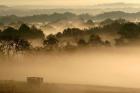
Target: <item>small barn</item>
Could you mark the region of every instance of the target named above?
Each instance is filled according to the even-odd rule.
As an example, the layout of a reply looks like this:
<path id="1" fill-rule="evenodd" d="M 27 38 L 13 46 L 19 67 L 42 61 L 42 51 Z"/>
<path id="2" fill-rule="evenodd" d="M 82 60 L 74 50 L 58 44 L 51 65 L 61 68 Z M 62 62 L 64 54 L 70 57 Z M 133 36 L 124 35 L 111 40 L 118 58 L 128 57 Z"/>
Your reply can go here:
<path id="1" fill-rule="evenodd" d="M 43 78 L 41 77 L 27 77 L 27 83 L 30 84 L 38 84 L 36 85 L 41 84 L 43 83 Z"/>

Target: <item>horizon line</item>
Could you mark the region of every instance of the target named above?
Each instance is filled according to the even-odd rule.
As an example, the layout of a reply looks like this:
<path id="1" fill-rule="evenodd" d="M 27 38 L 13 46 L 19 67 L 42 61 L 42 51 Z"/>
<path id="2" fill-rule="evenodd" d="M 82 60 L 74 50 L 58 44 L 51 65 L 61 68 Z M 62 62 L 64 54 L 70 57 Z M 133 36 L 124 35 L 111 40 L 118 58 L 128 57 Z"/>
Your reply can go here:
<path id="1" fill-rule="evenodd" d="M 132 3 L 128 2 L 130 3 L 122 2 L 111 2 L 109 3 L 101 3 L 97 4 L 83 5 L 51 5 L 47 4 L 49 5 L 45 4 L 47 5 L 41 4 L 40 5 L 34 4 L 35 5 L 31 4 L 25 4 L 21 5 L 23 4 L 14 5 L 10 4 L 12 5 L 8 4 L 10 5 L 2 4 L 0 4 L 0 6 L 8 6 L 6 7 L 10 6 L 8 7 L 14 7 L 27 6 L 42 6 L 55 7 L 53 6 L 58 7 L 64 7 L 62 6 L 67 7 L 72 7 L 73 6 L 78 7 L 91 6 L 105 5 L 110 4 L 130 4 L 139 5 L 140 3 Z"/>

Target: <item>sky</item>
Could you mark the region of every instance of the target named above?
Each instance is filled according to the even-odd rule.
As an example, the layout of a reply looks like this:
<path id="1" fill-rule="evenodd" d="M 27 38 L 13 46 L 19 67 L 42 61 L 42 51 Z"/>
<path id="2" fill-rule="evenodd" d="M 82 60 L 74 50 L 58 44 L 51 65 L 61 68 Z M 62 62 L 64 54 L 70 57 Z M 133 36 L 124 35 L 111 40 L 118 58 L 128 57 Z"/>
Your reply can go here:
<path id="1" fill-rule="evenodd" d="M 111 3 L 121 2 L 128 3 L 140 3 L 140 0 L 0 0 L 0 5 L 9 5 L 13 6 L 14 5 L 55 5 L 59 6 L 64 5 L 68 6 L 79 5 L 92 5 L 96 4 Z"/>

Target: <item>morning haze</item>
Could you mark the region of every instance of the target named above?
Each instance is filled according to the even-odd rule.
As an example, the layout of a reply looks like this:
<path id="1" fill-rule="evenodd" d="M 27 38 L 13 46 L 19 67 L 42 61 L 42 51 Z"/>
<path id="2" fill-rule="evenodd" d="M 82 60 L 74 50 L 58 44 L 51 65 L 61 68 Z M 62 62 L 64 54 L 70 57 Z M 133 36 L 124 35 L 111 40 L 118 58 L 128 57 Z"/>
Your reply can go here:
<path id="1" fill-rule="evenodd" d="M 140 0 L 71 0 L 0 0 L 0 93 L 140 93 L 140 25 Z"/>
<path id="2" fill-rule="evenodd" d="M 133 1 L 129 0 L 131 1 L 125 0 L 12 0 L 12 3 L 11 0 L 0 0 L 0 4 L 3 5 L 13 5 L 11 6 L 16 5 L 53 5 L 54 7 L 54 5 L 58 6 L 63 5 L 61 6 L 66 6 L 66 5 L 70 6 L 79 5 L 77 6 L 82 5 L 87 5 L 85 6 L 97 4 L 112 3 L 116 3 L 120 2 L 127 3 L 140 3 L 140 1 L 138 0 L 131 0 Z"/>

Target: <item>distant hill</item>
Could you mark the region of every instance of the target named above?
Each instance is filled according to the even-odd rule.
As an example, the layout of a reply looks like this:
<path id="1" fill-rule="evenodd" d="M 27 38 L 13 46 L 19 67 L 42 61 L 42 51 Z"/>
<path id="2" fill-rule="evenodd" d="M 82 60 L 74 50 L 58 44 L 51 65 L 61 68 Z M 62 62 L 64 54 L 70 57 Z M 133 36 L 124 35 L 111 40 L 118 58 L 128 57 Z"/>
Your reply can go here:
<path id="1" fill-rule="evenodd" d="M 140 4 L 136 4 L 126 3 L 119 2 L 117 3 L 111 3 L 101 4 L 95 5 L 92 7 L 101 8 L 140 8 Z"/>
<path id="2" fill-rule="evenodd" d="M 37 5 L 39 6 L 35 5 L 19 6 L 10 6 L 0 5 L 0 15 L 3 16 L 9 15 L 24 16 L 30 16 L 42 14 L 51 14 L 56 13 L 54 12 L 61 13 L 70 12 L 76 14 L 81 14 L 86 13 L 94 15 L 100 14 L 104 12 L 119 11 L 127 12 L 132 13 L 139 12 L 140 10 L 140 4 L 123 3 L 108 3 L 106 4 L 101 4 L 90 6 L 70 6 L 72 7 L 68 6 L 49 6 Z"/>
<path id="3" fill-rule="evenodd" d="M 65 13 L 56 13 L 48 15 L 48 14 L 35 15 L 31 16 L 19 17 L 14 15 L 8 16 L 1 16 L 0 19 L 0 23 L 9 23 L 21 21 L 22 22 L 47 22 L 45 21 L 50 22 L 52 22 L 61 20 L 65 20 L 78 19 L 78 16 L 72 13 L 67 12 Z"/>
<path id="4" fill-rule="evenodd" d="M 62 13 L 45 14 L 44 14 L 29 16 L 21 17 L 13 15 L 7 16 L 0 16 L 0 23 L 6 23 L 21 22 L 28 22 L 26 23 L 30 22 L 28 23 L 33 22 L 54 22 L 62 20 L 68 20 L 66 21 L 76 20 L 83 21 L 90 20 L 90 19 L 94 21 L 102 21 L 108 19 L 121 19 L 119 18 L 125 19 L 131 21 L 137 21 L 135 20 L 139 21 L 140 19 L 140 12 L 134 13 L 130 13 L 119 11 L 114 11 L 110 12 L 106 12 L 101 14 L 99 14 L 95 16 L 87 14 L 82 14 L 78 15 L 73 13 L 68 12 Z"/>
<path id="5" fill-rule="evenodd" d="M 115 11 L 111 12 L 107 12 L 97 15 L 93 17 L 93 20 L 100 21 L 107 19 L 119 19 L 120 18 L 132 21 L 139 20 L 140 20 L 140 12 L 134 13 L 128 13 L 120 11 Z"/>

